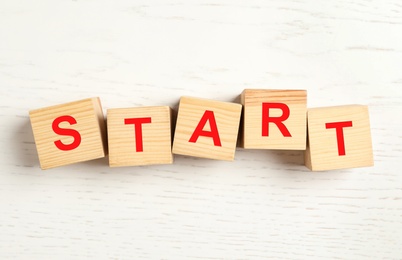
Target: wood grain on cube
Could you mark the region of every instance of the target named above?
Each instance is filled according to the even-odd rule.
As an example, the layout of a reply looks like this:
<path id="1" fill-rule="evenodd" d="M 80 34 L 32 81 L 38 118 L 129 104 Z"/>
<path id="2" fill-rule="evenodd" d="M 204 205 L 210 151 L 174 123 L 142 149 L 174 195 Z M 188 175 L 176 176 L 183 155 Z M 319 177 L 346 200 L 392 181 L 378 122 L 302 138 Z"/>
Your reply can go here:
<path id="1" fill-rule="evenodd" d="M 73 102 L 39 109 L 30 111 L 30 119 L 40 163 L 42 169 L 47 169 L 60 166 L 104 157 L 107 153 L 106 131 L 104 118 L 99 98 L 91 98 Z M 56 134 L 52 126 L 55 120 L 61 117 L 66 117 L 74 119 L 76 123 L 71 123 L 67 121 L 61 121 L 56 126 L 61 129 L 71 129 L 78 133 L 80 138 L 79 146 L 71 150 L 62 150 L 57 147 L 55 142 L 59 142 L 63 145 L 70 145 L 78 139 L 71 135 Z"/>
<path id="2" fill-rule="evenodd" d="M 206 158 L 221 160 L 234 160 L 237 138 L 242 107 L 240 104 L 188 97 L 182 97 L 180 101 L 178 114 L 173 145 L 173 153 L 178 154 Z M 196 142 L 188 142 L 206 111 L 212 111 L 215 119 L 221 143 L 220 147 L 216 145 L 211 137 L 204 136 L 200 136 Z M 205 125 L 204 131 L 211 131 L 210 122 Z"/>
<path id="3" fill-rule="evenodd" d="M 149 165 L 154 164 L 169 164 L 173 163 L 173 158 L 171 150 L 171 137 L 172 131 L 171 124 L 172 110 L 167 106 L 157 106 L 155 107 L 121 108 L 117 109 L 109 109 L 107 112 L 107 120 L 109 151 L 109 164 L 111 167 L 126 166 Z M 141 132 L 142 138 L 136 130 L 136 126 L 125 119 L 140 119 L 138 122 L 140 129 L 137 129 Z"/>
<path id="4" fill-rule="evenodd" d="M 308 109 L 308 146 L 305 155 L 305 163 L 307 167 L 314 171 L 318 171 L 369 166 L 373 166 L 373 156 L 368 107 L 361 105 L 349 105 L 345 106 L 317 108 Z M 343 135 L 343 145 L 342 140 L 336 136 Z M 338 130 L 335 128 L 334 123 L 338 125 Z"/>
<path id="5" fill-rule="evenodd" d="M 305 150 L 306 146 L 306 122 L 307 100 L 307 92 L 304 90 L 278 90 L 256 89 L 245 89 L 241 95 L 241 102 L 243 106 L 242 132 L 240 142 L 240 146 L 247 149 L 274 149 L 297 150 Z M 290 115 L 281 123 L 287 128 L 282 130 L 273 122 L 263 121 L 263 117 L 278 118 L 283 117 L 284 111 L 278 108 L 263 109 L 263 103 L 285 106 L 287 106 Z M 264 125 L 268 128 L 269 132 L 264 134 L 263 129 Z M 287 136 L 285 130 L 289 131 Z"/>

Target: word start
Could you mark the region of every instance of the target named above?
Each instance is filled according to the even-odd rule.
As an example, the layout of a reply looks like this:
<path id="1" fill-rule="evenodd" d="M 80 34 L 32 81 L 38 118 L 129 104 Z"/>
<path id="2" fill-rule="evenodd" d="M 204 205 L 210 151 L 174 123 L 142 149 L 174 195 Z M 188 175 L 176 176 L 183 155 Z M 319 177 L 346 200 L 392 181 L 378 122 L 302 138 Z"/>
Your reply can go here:
<path id="1" fill-rule="evenodd" d="M 92 98 L 29 111 L 30 118 L 40 163 L 42 169 L 46 169 L 104 157 L 109 154 L 109 167 L 148 165 L 155 164 L 173 164 L 173 154 L 223 160 L 233 160 L 237 146 L 247 149 L 305 150 L 305 165 L 313 171 L 318 171 L 369 166 L 373 166 L 373 157 L 368 107 L 363 105 L 350 105 L 307 109 L 307 90 L 285 90 L 245 89 L 241 95 L 241 104 L 189 97 L 181 97 L 177 113 L 168 106 L 141 107 L 108 109 L 106 122 L 99 98 Z"/>

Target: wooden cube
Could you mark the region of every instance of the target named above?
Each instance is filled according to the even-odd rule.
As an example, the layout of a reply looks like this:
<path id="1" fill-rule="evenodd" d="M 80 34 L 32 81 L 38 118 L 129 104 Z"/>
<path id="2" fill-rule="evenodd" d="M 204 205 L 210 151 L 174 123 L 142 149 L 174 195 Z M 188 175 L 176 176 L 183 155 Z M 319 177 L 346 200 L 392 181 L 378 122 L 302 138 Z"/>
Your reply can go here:
<path id="1" fill-rule="evenodd" d="M 372 142 L 371 139 L 368 106 L 360 105 L 343 106 L 308 109 L 308 146 L 305 155 L 305 163 L 307 167 L 314 171 L 320 171 L 336 169 L 372 166 L 373 162 Z"/>
<path id="2" fill-rule="evenodd" d="M 42 169 L 46 169 L 55 167 L 104 157 L 107 153 L 106 136 L 106 130 L 104 118 L 99 98 L 90 98 L 78 101 L 30 111 L 29 114 L 40 163 Z"/>
<path id="3" fill-rule="evenodd" d="M 240 104 L 216 101 L 189 97 L 182 97 L 180 101 L 173 145 L 173 153 L 178 154 L 206 158 L 221 160 L 234 160 L 237 138 L 242 107 Z"/>
<path id="4" fill-rule="evenodd" d="M 304 90 L 277 90 L 255 89 L 245 89 L 241 95 L 241 102 L 244 107 L 240 146 L 246 149 L 275 149 L 298 150 L 306 150 L 306 123 L 307 101 L 307 92 Z"/>
<path id="5" fill-rule="evenodd" d="M 147 165 L 156 164 L 169 164 L 173 163 L 173 158 L 171 150 L 171 133 L 172 135 L 171 120 L 172 110 L 167 106 L 159 106 L 155 107 L 149 107 L 127 108 L 111 109 L 107 110 L 107 124 L 108 134 L 109 156 L 109 163 L 110 167 L 129 166 Z"/>

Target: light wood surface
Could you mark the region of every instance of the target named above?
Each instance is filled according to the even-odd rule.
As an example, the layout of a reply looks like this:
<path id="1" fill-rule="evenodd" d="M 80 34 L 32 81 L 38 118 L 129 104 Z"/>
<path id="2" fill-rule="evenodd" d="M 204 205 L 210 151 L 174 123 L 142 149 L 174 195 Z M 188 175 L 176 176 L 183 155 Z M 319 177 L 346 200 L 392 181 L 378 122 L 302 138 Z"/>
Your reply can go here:
<path id="1" fill-rule="evenodd" d="M 175 130 L 172 150 L 173 154 L 185 155 L 218 160 L 226 160 L 230 161 L 234 160 L 238 135 L 242 107 L 239 103 L 224 102 L 191 97 L 181 97 L 180 101 Z M 195 139 L 191 140 L 194 133 L 197 133 L 196 129 L 200 129 L 208 134 L 198 134 Z M 206 116 L 206 111 L 211 112 L 210 116 Z M 202 118 L 206 118 L 205 122 Z"/>
<path id="2" fill-rule="evenodd" d="M 173 156 L 171 151 L 172 137 L 171 139 L 172 131 L 171 108 L 167 106 L 160 106 L 158 107 L 144 107 L 126 108 L 108 109 L 107 114 L 108 143 L 109 151 L 109 164 L 111 167 L 124 166 L 133 166 L 159 164 L 169 164 L 173 163 Z M 143 120 L 137 123 L 138 127 L 128 121 L 126 125 L 125 119 L 150 119 L 147 121 Z M 139 141 L 142 146 L 137 146 Z M 139 127 L 139 133 L 136 131 Z"/>
<path id="3" fill-rule="evenodd" d="M 285 0 L 277 1 L 124 1 L 91 0 L 65 1 L 42 0 L 38 1 L 2 1 L 0 5 L 0 147 L 0 259 L 173 259 L 298 259 L 316 260 L 329 259 L 401 259 L 402 223 L 402 125 L 399 114 L 402 109 L 402 5 L 398 0 L 302 1 Z M 307 89 L 308 108 L 356 104 L 368 105 L 369 109 L 374 159 L 374 166 L 314 173 L 304 166 L 303 151 L 237 149 L 233 162 L 174 155 L 174 164 L 109 168 L 107 158 L 59 167 L 44 171 L 40 167 L 27 111 L 99 95 L 105 115 L 107 109 L 149 106 L 169 106 L 176 109 L 181 95 L 231 102 L 246 88 L 253 89 Z"/>
<path id="4" fill-rule="evenodd" d="M 243 111 L 243 120 L 242 125 L 243 129 L 241 137 L 241 147 L 248 149 L 271 149 L 294 150 L 306 150 L 306 126 L 307 104 L 307 92 L 304 90 L 281 90 L 245 89 L 241 95 L 241 102 L 244 106 Z M 279 104 L 287 108 L 287 113 L 280 107 L 274 107 L 267 109 L 263 109 L 263 103 L 268 103 Z M 272 118 L 268 123 L 264 122 L 263 118 Z M 261 132 L 263 127 L 267 127 L 266 133 Z M 282 118 L 285 120 L 275 120 L 275 118 Z"/>

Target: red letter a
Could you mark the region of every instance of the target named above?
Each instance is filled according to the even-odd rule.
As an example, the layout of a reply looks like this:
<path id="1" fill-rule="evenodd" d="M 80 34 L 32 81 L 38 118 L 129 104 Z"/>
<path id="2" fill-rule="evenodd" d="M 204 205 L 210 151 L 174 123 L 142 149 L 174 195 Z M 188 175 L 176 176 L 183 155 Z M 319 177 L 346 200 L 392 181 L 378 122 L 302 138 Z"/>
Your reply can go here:
<path id="1" fill-rule="evenodd" d="M 214 146 L 221 146 L 221 143 L 216 123 L 213 111 L 206 110 L 197 126 L 190 139 L 189 138 L 189 142 L 193 142 L 193 143 L 197 142 L 199 136 L 204 136 L 213 138 Z M 204 131 L 203 129 L 208 120 L 209 122 L 211 131 Z"/>

